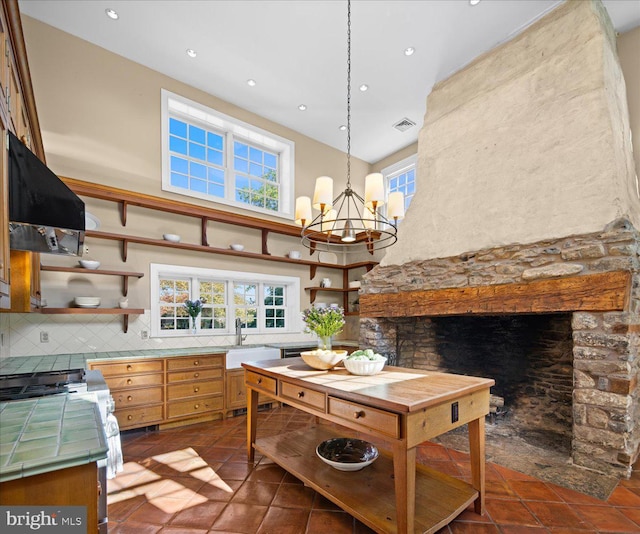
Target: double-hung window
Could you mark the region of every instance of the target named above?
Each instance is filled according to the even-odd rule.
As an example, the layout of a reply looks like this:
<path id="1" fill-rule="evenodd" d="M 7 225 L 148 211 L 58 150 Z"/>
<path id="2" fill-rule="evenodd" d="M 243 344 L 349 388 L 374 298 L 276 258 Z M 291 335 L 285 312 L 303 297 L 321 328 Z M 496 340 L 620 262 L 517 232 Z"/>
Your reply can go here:
<path id="1" fill-rule="evenodd" d="M 413 155 L 398 162 L 386 168 L 381 171 L 384 177 L 386 186 L 386 191 L 387 197 L 390 193 L 398 191 L 404 193 L 405 205 L 405 213 L 408 208 L 415 193 L 416 187 L 416 168 L 417 156 Z"/>
<path id="2" fill-rule="evenodd" d="M 235 333 L 235 321 L 239 320 L 244 334 L 250 333 L 261 334 L 293 332 L 300 332 L 299 305 L 300 278 L 244 272 L 227 271 L 158 264 L 151 264 L 151 334 L 155 337 L 168 337 L 192 335 L 194 326 L 184 305 L 187 300 L 202 300 L 202 310 L 195 322 L 195 335 L 231 335 Z"/>
<path id="3" fill-rule="evenodd" d="M 291 219 L 293 212 L 294 161 L 294 146 L 293 142 L 162 89 L 162 189 L 168 191 L 237 207 Z"/>

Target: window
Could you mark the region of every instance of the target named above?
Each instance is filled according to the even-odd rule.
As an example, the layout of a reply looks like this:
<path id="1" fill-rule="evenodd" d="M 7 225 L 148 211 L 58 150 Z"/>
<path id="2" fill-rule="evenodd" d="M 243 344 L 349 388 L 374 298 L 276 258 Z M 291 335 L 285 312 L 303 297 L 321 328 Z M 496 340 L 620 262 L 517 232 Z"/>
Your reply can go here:
<path id="1" fill-rule="evenodd" d="M 415 193 L 416 183 L 416 168 L 417 154 L 404 159 L 397 163 L 384 169 L 381 171 L 385 179 L 386 187 L 386 194 L 398 191 L 404 193 L 405 203 L 405 213 L 408 208 Z"/>
<path id="2" fill-rule="evenodd" d="M 244 333 L 266 334 L 300 331 L 299 310 L 299 299 L 300 283 L 299 278 L 243 272 L 226 271 L 157 264 L 151 264 L 151 334 L 155 337 L 164 337 L 192 335 L 192 327 L 184 302 L 199 299 L 204 302 L 201 314 L 196 318 L 196 335 L 235 335 L 235 319 L 240 319 Z"/>
<path id="3" fill-rule="evenodd" d="M 291 219 L 293 214 L 294 156 L 294 142 L 285 139 L 162 89 L 162 189 L 176 193 Z"/>

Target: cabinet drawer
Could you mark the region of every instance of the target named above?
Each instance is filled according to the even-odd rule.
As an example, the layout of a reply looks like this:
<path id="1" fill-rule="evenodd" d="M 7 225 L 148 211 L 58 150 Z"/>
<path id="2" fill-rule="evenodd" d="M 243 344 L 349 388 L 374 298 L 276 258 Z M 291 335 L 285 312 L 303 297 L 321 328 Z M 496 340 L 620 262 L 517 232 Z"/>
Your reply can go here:
<path id="1" fill-rule="evenodd" d="M 126 390 L 114 391 L 113 396 L 115 403 L 116 409 L 131 406 L 144 404 L 163 403 L 163 387 L 151 387 L 149 388 L 145 388 Z"/>
<path id="2" fill-rule="evenodd" d="M 208 397 L 182 401 L 175 401 L 167 404 L 167 418 L 173 418 L 219 410 L 223 410 L 223 396 L 219 396 L 217 397 Z"/>
<path id="3" fill-rule="evenodd" d="M 110 390 L 114 390 L 126 388 L 133 388 L 145 386 L 163 385 L 163 373 L 155 373 L 155 374 L 120 376 L 111 377 L 106 380 Z"/>
<path id="4" fill-rule="evenodd" d="M 91 364 L 91 368 L 94 369 L 100 370 L 105 378 L 118 375 L 127 375 L 135 373 L 142 373 L 163 372 L 163 360 L 152 360 L 148 361 L 144 360 L 138 360 L 126 362 Z"/>
<path id="5" fill-rule="evenodd" d="M 183 371 L 176 371 L 168 373 L 167 378 L 167 383 L 172 383 L 184 381 L 203 380 L 222 378 L 223 374 L 223 368 L 217 368 L 213 369 L 209 368 L 210 369 L 203 369 Z"/>
<path id="6" fill-rule="evenodd" d="M 176 370 L 186 370 L 203 367 L 223 367 L 223 361 L 224 355 L 220 354 L 218 355 L 210 355 L 169 358 L 167 358 L 167 368 L 169 371 Z"/>
<path id="7" fill-rule="evenodd" d="M 400 417 L 396 414 L 384 411 L 357 403 L 344 400 L 332 397 L 329 397 L 329 408 L 328 413 L 337 417 L 376 431 L 394 438 L 400 438 L 399 425 Z"/>
<path id="8" fill-rule="evenodd" d="M 167 391 L 167 399 L 170 400 L 193 397 L 198 396 L 222 394 L 224 387 L 224 382 L 220 379 L 216 380 L 208 381 L 198 381 L 189 383 L 175 384 L 168 386 Z"/>
<path id="9" fill-rule="evenodd" d="M 146 426 L 155 422 L 161 421 L 163 418 L 163 405 L 157 405 L 155 406 L 149 406 L 134 408 L 118 410 L 115 413 L 119 425 L 121 429 L 136 427 Z"/>
<path id="10" fill-rule="evenodd" d="M 261 390 L 267 393 L 271 393 L 275 395 L 277 390 L 276 385 L 276 380 L 270 377 L 265 376 L 248 370 L 245 374 L 245 381 L 246 385 L 251 387 L 254 389 Z"/>
<path id="11" fill-rule="evenodd" d="M 326 394 L 304 387 L 299 386 L 286 382 L 281 381 L 280 386 L 280 395 L 284 398 L 288 398 L 317 409 L 323 412 L 326 412 Z"/>

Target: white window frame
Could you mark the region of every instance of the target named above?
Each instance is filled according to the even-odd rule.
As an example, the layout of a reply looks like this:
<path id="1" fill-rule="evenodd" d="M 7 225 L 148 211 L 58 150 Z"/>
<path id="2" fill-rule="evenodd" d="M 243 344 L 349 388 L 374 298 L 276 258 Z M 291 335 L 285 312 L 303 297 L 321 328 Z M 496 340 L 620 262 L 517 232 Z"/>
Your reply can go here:
<path id="1" fill-rule="evenodd" d="M 256 306 L 259 310 L 258 328 L 249 330 L 243 328 L 243 334 L 267 334 L 298 333 L 302 331 L 302 327 L 300 315 L 300 277 L 294 277 L 248 272 L 232 271 L 150 263 L 150 295 L 151 337 L 165 338 L 194 336 L 190 329 L 177 331 L 160 329 L 159 282 L 160 278 L 167 278 L 192 279 L 192 293 L 189 299 L 193 300 L 199 296 L 194 293 L 194 281 L 204 278 L 226 283 L 228 314 L 227 328 L 223 330 L 197 330 L 195 336 L 225 336 L 235 335 L 235 319 L 233 298 L 233 282 L 244 282 L 257 284 L 260 288 Z M 261 289 L 264 284 L 281 285 L 286 287 L 285 328 L 268 328 L 263 327 L 264 317 L 264 296 Z"/>
<path id="2" fill-rule="evenodd" d="M 162 182 L 162 190 L 261 213 L 292 220 L 293 216 L 295 174 L 295 142 L 224 114 L 218 111 L 161 88 Z M 225 137 L 225 198 L 217 197 L 171 185 L 171 175 L 169 141 L 169 120 L 171 116 L 206 129 L 214 130 Z M 280 185 L 278 211 L 262 208 L 235 200 L 233 160 L 233 148 L 234 140 L 241 141 L 257 148 L 278 154 L 278 177 Z"/>
<path id="3" fill-rule="evenodd" d="M 389 180 L 398 175 L 407 172 L 413 168 L 416 176 L 416 192 L 417 190 L 417 154 L 405 158 L 385 168 L 380 171 L 384 178 L 386 200 L 388 201 L 388 197 L 390 192 Z M 388 203 L 386 201 L 385 206 L 385 210 Z"/>

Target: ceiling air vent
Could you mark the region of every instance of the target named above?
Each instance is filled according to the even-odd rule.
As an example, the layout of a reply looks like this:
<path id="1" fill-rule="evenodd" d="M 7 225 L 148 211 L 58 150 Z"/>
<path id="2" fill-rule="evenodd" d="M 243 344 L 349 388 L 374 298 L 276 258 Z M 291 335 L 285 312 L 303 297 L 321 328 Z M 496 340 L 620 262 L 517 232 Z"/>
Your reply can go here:
<path id="1" fill-rule="evenodd" d="M 402 132 L 403 132 L 416 125 L 416 123 L 405 117 L 395 124 L 392 126 L 396 129 Z"/>

